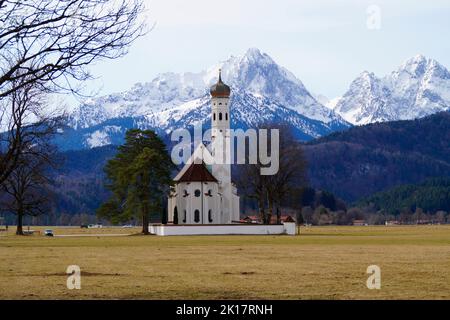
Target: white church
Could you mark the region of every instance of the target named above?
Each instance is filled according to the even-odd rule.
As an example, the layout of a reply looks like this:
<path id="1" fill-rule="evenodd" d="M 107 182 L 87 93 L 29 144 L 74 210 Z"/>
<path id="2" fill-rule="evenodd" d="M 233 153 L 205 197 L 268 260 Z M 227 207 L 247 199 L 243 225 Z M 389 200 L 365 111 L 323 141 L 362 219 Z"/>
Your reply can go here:
<path id="1" fill-rule="evenodd" d="M 175 185 L 168 199 L 168 225 L 156 224 L 150 225 L 150 233 L 163 236 L 172 235 L 256 234 L 295 234 L 295 223 L 284 223 L 280 225 L 249 224 L 240 222 L 240 204 L 236 186 L 231 182 L 231 164 L 230 157 L 231 153 L 230 132 L 231 109 L 229 104 L 231 91 L 230 87 L 223 82 L 219 71 L 218 82 L 210 88 L 211 100 L 211 140 L 210 149 L 201 143 L 196 149 L 181 171 L 174 178 Z M 204 161 L 206 151 L 216 159 L 222 159 L 207 166 Z"/>
<path id="2" fill-rule="evenodd" d="M 225 224 L 238 223 L 240 218 L 239 198 L 236 187 L 231 180 L 231 162 L 226 160 L 231 153 L 230 146 L 230 87 L 222 82 L 220 70 L 217 84 L 210 88 L 211 100 L 211 148 L 209 152 L 213 157 L 217 153 L 223 155 L 222 160 L 212 164 L 209 169 L 203 161 L 203 153 L 206 146 L 200 145 L 183 168 L 174 179 L 175 187 L 168 201 L 169 214 L 167 219 L 174 224 Z"/>

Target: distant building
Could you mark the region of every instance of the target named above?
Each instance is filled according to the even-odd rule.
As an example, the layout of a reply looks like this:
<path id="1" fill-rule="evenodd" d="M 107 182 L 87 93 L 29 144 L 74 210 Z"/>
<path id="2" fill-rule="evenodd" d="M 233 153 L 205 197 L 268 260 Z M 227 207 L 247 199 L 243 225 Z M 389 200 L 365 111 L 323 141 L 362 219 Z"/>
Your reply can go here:
<path id="1" fill-rule="evenodd" d="M 259 216 L 255 215 L 250 215 L 252 216 L 248 216 L 240 220 L 241 223 L 259 223 L 261 222 Z"/>
<path id="2" fill-rule="evenodd" d="M 353 226 L 364 226 L 368 224 L 364 221 L 366 220 L 355 220 L 357 219 L 353 220 Z"/>
<path id="3" fill-rule="evenodd" d="M 419 219 L 421 220 L 417 220 L 416 223 L 416 224 L 421 225 L 426 225 L 433 224 L 433 221 L 428 219 Z"/>
<path id="4" fill-rule="evenodd" d="M 256 215 L 250 215 L 252 216 L 248 216 L 240 220 L 241 223 L 262 223 L 260 217 Z M 295 224 L 295 220 L 292 216 L 288 215 L 282 215 L 280 218 L 281 222 L 280 220 L 281 223 L 286 222 L 294 222 Z M 272 216 L 271 219 L 270 224 L 275 224 L 277 223 L 277 219 L 276 215 L 274 216 Z"/>
<path id="5" fill-rule="evenodd" d="M 285 216 L 287 217 L 283 219 L 283 216 L 281 220 L 283 222 L 296 222 L 294 218 L 291 216 Z"/>
<path id="6" fill-rule="evenodd" d="M 385 224 L 386 226 L 391 225 L 399 225 L 401 224 L 400 221 L 396 220 L 388 220 L 390 221 L 386 221 Z"/>

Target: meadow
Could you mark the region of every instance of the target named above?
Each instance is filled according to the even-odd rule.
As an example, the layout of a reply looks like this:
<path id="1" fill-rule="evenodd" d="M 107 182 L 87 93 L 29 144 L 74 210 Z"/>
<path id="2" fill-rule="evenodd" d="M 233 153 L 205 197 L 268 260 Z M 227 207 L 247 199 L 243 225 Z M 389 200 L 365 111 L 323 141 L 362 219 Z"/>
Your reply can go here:
<path id="1" fill-rule="evenodd" d="M 120 234 L 138 233 L 140 229 L 105 228 L 101 229 L 53 228 L 55 235 L 70 234 L 90 234 L 94 236 L 46 237 L 41 235 L 25 236 L 15 236 L 13 228 L 0 234 L 0 299 L 255 299 L 450 299 L 450 225 L 436 226 L 352 226 L 302 227 L 298 236 L 189 236 L 167 237 L 134 235 L 115 237 L 94 234 Z M 78 265 L 81 269 L 81 290 L 67 290 L 66 281 L 68 276 L 65 272 L 68 265 Z M 375 264 L 381 268 L 381 290 L 370 290 L 366 287 L 367 267 Z"/>

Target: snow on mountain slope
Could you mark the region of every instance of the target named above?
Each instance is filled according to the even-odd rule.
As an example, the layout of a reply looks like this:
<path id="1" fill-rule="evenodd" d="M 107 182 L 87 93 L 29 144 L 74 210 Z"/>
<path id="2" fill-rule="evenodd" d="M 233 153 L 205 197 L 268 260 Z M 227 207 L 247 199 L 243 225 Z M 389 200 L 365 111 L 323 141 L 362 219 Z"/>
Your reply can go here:
<path id="1" fill-rule="evenodd" d="M 256 49 L 249 49 L 243 57 L 232 57 L 199 73 L 163 73 L 148 83 L 138 83 L 131 90 L 86 101 L 75 109 L 69 116 L 69 126 L 74 130 L 82 130 L 86 136 L 83 147 L 91 147 L 113 142 L 108 137 L 111 131 L 101 127 L 113 119 L 125 119 L 130 126 L 129 118 L 134 118 L 132 125 L 144 128 L 151 128 L 167 133 L 177 128 L 185 127 L 202 122 L 206 128 L 210 122 L 209 87 L 217 81 L 218 70 L 222 68 L 222 78 L 232 89 L 232 122 L 235 127 L 254 127 L 264 122 L 289 123 L 299 137 L 306 140 L 348 127 L 350 125 L 333 111 L 318 102 L 292 73 L 276 64 L 268 55 Z"/>
<path id="2" fill-rule="evenodd" d="M 375 122 L 412 119 L 419 118 L 441 111 L 450 110 L 450 74 L 448 70 L 433 59 L 429 59 L 421 55 L 417 55 L 407 61 L 390 74 L 382 78 L 378 78 L 372 73 L 364 72 L 352 82 L 348 91 L 336 103 L 334 110 L 350 123 L 360 125 Z"/>

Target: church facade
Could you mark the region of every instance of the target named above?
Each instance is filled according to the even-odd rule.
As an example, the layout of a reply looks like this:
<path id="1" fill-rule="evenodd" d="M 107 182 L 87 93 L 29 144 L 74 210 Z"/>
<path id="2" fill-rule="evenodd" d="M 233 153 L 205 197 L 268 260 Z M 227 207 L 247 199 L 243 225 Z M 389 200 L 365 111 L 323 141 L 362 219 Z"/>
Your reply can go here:
<path id="1" fill-rule="evenodd" d="M 168 200 L 168 222 L 174 224 L 185 225 L 231 224 L 239 222 L 240 216 L 239 198 L 236 187 L 231 180 L 231 163 L 230 159 L 231 151 L 230 122 L 231 118 L 230 111 L 230 98 L 231 88 L 223 82 L 219 70 L 219 78 L 217 83 L 210 88 L 211 99 L 211 143 L 208 152 L 217 160 L 208 166 L 203 162 L 203 155 L 207 148 L 204 144 L 200 144 L 183 168 L 174 179 L 175 184 Z"/>

